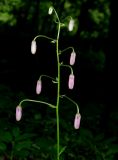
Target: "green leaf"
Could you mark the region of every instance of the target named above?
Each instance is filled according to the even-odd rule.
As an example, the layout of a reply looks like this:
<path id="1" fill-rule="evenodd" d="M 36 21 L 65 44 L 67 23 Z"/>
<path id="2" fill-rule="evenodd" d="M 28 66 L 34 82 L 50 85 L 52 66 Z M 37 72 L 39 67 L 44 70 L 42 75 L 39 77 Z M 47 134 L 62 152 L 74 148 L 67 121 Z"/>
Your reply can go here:
<path id="1" fill-rule="evenodd" d="M 111 146 L 111 144 L 113 144 L 117 139 L 117 137 L 112 137 L 102 142 L 104 143 Z"/>
<path id="2" fill-rule="evenodd" d="M 23 141 L 25 142 L 20 142 L 16 144 L 15 144 L 14 148 L 15 146 L 15 150 L 19 151 L 23 149 L 30 149 L 30 148 L 32 144 L 32 142 L 30 141 Z"/>
<path id="3" fill-rule="evenodd" d="M 65 151 L 66 147 L 65 145 L 63 148 L 62 147 L 59 153 L 60 156 L 64 151 Z"/>
<path id="4" fill-rule="evenodd" d="M 48 152 L 46 151 L 52 150 L 53 141 L 51 139 L 47 139 L 42 137 L 43 138 L 40 138 L 32 145 L 36 148 L 35 146 L 38 146 L 37 150 L 38 148 L 43 151 L 44 151 Z"/>
<path id="5" fill-rule="evenodd" d="M 10 132 L 5 132 L 2 136 L 2 138 L 1 136 L 2 141 L 7 142 L 12 142 L 12 136 Z"/>
<path id="6" fill-rule="evenodd" d="M 108 156 L 118 153 L 118 145 L 116 144 L 112 145 L 110 145 L 110 147 L 108 151 L 106 152 L 106 156 Z"/>
<path id="7" fill-rule="evenodd" d="M 15 155 L 18 159 L 18 157 L 24 159 L 25 157 L 25 160 L 27 156 L 30 155 L 30 152 L 26 150 L 21 150 L 19 151 L 14 153 L 14 157 Z"/>
<path id="8" fill-rule="evenodd" d="M 14 137 L 16 138 L 20 136 L 20 129 L 18 127 L 14 127 L 16 128 L 13 128 L 12 132 Z"/>
<path id="9" fill-rule="evenodd" d="M 17 138 L 16 136 L 16 141 L 21 141 L 26 140 L 35 136 L 35 134 L 26 133 L 22 135 L 19 135 Z"/>
<path id="10" fill-rule="evenodd" d="M 0 151 L 5 151 L 7 147 L 6 146 L 4 143 L 0 143 Z"/>

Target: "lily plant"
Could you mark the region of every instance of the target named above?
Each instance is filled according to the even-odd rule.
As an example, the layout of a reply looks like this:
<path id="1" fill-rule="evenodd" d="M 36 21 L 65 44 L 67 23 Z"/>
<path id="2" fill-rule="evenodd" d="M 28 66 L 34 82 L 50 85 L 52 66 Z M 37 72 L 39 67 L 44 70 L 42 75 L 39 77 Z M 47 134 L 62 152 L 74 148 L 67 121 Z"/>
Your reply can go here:
<path id="1" fill-rule="evenodd" d="M 67 67 L 70 71 L 69 77 L 68 80 L 68 87 L 71 91 L 74 87 L 75 77 L 72 67 L 75 63 L 76 57 L 76 53 L 73 47 L 69 47 L 61 51 L 59 48 L 60 31 L 62 26 L 65 26 L 65 24 L 63 23 L 61 23 L 60 19 L 54 7 L 53 6 L 49 7 L 48 14 L 50 15 L 55 14 L 56 18 L 56 22 L 55 20 L 58 29 L 57 30 L 56 38 L 46 37 L 48 36 L 42 35 L 38 35 L 35 37 L 34 38 L 31 43 L 31 53 L 34 54 L 36 53 L 37 49 L 37 44 L 36 42 L 37 38 L 41 38 L 39 37 L 45 38 L 49 40 L 54 43 L 55 43 L 56 52 L 57 68 L 57 74 L 56 78 L 54 78 L 48 75 L 40 75 L 39 79 L 37 80 L 36 89 L 36 94 L 40 95 L 43 87 L 42 84 L 42 78 L 45 77 L 52 79 L 53 84 L 58 86 L 57 87 L 56 104 L 56 105 L 48 103 L 48 102 L 36 100 L 30 99 L 23 99 L 16 108 L 16 120 L 19 121 L 21 120 L 22 116 L 22 111 L 23 103 L 26 102 L 32 102 L 44 104 L 49 107 L 53 109 L 55 109 L 56 115 L 56 128 L 57 146 L 57 152 L 56 159 L 59 160 L 62 153 L 65 149 L 65 147 L 60 149 L 60 133 L 59 124 L 60 120 L 59 118 L 60 102 L 60 98 L 65 98 L 74 104 L 77 110 L 75 114 L 74 123 L 74 127 L 75 129 L 79 129 L 80 125 L 81 116 L 79 112 L 79 107 L 77 103 L 69 97 L 66 95 L 61 95 L 60 90 L 60 68 L 63 67 Z M 68 51 L 66 50 L 71 50 L 70 55 L 70 59 L 69 64 L 63 64 L 60 60 L 60 56 L 62 53 Z M 74 27 L 74 21 L 72 17 L 69 17 L 69 19 L 68 26 L 65 27 L 67 27 L 69 31 L 72 31 Z"/>

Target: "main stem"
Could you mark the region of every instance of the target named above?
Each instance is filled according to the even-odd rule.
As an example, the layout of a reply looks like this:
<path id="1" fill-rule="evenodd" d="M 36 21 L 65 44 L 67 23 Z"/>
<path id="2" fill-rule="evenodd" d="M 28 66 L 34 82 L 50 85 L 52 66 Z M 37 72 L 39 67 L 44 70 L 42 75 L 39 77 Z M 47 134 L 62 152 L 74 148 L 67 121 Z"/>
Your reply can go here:
<path id="1" fill-rule="evenodd" d="M 60 138 L 59 127 L 59 105 L 60 91 L 60 69 L 59 54 L 59 41 L 60 27 L 60 23 L 58 24 L 59 26 L 58 27 L 58 31 L 56 43 L 56 47 L 57 61 L 58 76 L 58 80 L 57 95 L 57 99 L 56 108 L 56 112 L 57 126 L 57 160 L 61 159 L 59 158 L 60 146 L 60 141 L 59 136 Z"/>

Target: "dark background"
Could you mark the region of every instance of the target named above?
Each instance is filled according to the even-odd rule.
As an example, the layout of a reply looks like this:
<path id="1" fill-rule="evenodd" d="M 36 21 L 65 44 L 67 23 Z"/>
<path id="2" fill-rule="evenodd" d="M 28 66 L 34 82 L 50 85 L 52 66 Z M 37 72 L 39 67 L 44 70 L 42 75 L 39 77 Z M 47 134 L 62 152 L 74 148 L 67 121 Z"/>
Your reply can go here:
<path id="1" fill-rule="evenodd" d="M 1 119 L 0 126 L 0 153 L 1 159 L 10 159 L 11 156 L 15 159 L 54 159 L 56 137 L 55 118 L 55 113 L 44 106 L 38 107 L 38 104 L 24 103 L 23 119 L 18 124 L 15 120 L 15 109 L 16 107 L 22 99 L 27 98 L 49 101 L 51 103 L 56 103 L 56 86 L 48 79 L 43 80 L 42 92 L 40 96 L 37 96 L 35 92 L 36 82 L 41 74 L 46 74 L 56 78 L 57 74 L 56 58 L 55 49 L 55 45 L 44 39 L 37 39 L 37 53 L 33 56 L 30 50 L 31 46 L 31 42 L 34 37 L 39 34 L 43 34 L 53 38 L 56 37 L 57 29 L 54 20 L 54 15 L 48 15 L 48 9 L 50 5 L 53 5 L 57 11 L 63 23 L 68 24 L 68 20 L 63 21 L 64 18 L 71 15 L 75 21 L 74 31 L 68 33 L 68 27 L 62 28 L 59 43 L 59 49 L 62 50 L 70 46 L 73 46 L 77 55 L 76 62 L 73 68 L 75 76 L 75 87 L 71 92 L 68 88 L 68 77 L 70 73 L 66 68 L 61 68 L 61 93 L 69 96 L 79 104 L 81 116 L 82 116 L 80 129 L 77 132 L 73 127 L 73 121 L 77 109 L 66 100 L 61 100 L 60 107 L 60 131 L 61 147 L 66 146 L 67 148 L 62 156 L 67 159 L 94 160 L 115 160 L 118 153 L 117 136 L 118 132 L 117 121 L 118 117 L 117 98 L 117 81 L 116 77 L 117 71 L 117 61 L 115 57 L 117 50 L 115 42 L 116 28 L 115 11 L 113 2 L 105 0 L 84 0 L 80 1 L 76 0 L 72 1 L 61 0 L 59 1 L 26 0 L 25 2 L 21 0 L 0 1 L 0 109 L 0 115 Z M 69 64 L 69 61 L 71 50 L 69 50 L 60 57 L 64 64 Z M 40 150 L 36 147 L 39 146 Z"/>

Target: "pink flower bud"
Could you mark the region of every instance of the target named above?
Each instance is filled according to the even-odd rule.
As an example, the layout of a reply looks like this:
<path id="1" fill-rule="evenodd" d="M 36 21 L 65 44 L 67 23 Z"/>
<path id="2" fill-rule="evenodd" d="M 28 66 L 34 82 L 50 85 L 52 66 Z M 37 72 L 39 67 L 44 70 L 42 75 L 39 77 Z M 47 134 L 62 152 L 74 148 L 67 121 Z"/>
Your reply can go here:
<path id="1" fill-rule="evenodd" d="M 72 31 L 74 26 L 74 20 L 72 18 L 69 22 L 68 29 L 70 31 Z"/>
<path id="2" fill-rule="evenodd" d="M 70 65 L 74 65 L 76 56 L 76 53 L 74 51 L 71 53 L 70 60 Z"/>
<path id="3" fill-rule="evenodd" d="M 41 80 L 38 80 L 37 82 L 36 89 L 36 93 L 39 94 L 41 93 L 42 85 L 42 84 Z"/>
<path id="4" fill-rule="evenodd" d="M 48 14 L 51 15 L 53 11 L 53 7 L 51 7 L 53 6 L 49 7 Z"/>
<path id="5" fill-rule="evenodd" d="M 74 85 L 74 81 L 75 77 L 73 74 L 70 74 L 69 77 L 68 85 L 69 89 L 73 89 Z"/>
<path id="6" fill-rule="evenodd" d="M 16 109 L 16 120 L 19 121 L 21 120 L 22 114 L 22 107 L 21 106 L 17 106 Z"/>
<path id="7" fill-rule="evenodd" d="M 34 39 L 31 43 L 31 53 L 34 54 L 36 53 L 37 46 L 36 45 L 36 41 Z"/>
<path id="8" fill-rule="evenodd" d="M 74 128 L 77 129 L 79 129 L 80 125 L 81 116 L 80 113 L 77 113 L 75 116 L 74 124 Z"/>

